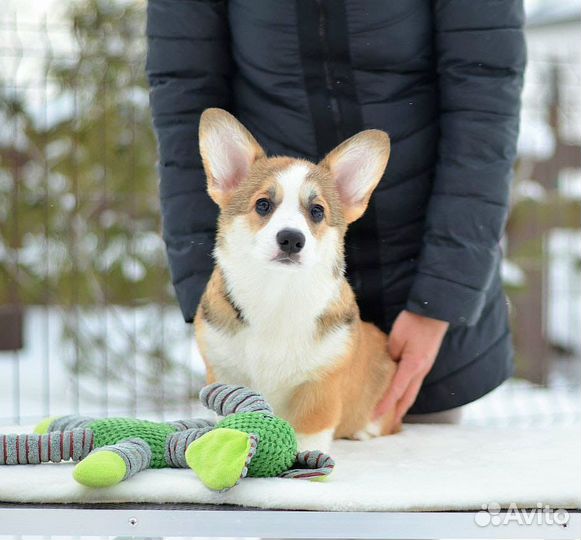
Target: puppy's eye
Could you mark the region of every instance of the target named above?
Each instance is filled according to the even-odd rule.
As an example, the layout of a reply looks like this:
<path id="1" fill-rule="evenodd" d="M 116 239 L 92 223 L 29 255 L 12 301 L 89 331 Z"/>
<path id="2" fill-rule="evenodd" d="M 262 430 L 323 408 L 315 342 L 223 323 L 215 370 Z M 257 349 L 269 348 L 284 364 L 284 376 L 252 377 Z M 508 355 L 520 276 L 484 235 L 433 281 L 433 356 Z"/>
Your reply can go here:
<path id="1" fill-rule="evenodd" d="M 272 202 L 266 198 L 262 198 L 256 201 L 255 208 L 256 212 L 261 216 L 266 216 L 271 211 L 272 207 Z"/>
<path id="2" fill-rule="evenodd" d="M 316 204 L 312 206 L 311 205 L 310 211 L 311 217 L 314 222 L 318 223 L 322 221 L 324 217 L 324 208 L 320 205 Z"/>

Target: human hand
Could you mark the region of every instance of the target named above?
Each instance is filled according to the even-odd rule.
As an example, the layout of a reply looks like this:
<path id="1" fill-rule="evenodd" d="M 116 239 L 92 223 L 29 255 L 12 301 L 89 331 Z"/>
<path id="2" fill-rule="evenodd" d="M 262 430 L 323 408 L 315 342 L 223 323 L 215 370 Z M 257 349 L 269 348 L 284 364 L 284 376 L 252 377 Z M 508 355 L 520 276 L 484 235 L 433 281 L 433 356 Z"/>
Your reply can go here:
<path id="1" fill-rule="evenodd" d="M 395 408 L 395 425 L 399 424 L 408 410 L 414 403 L 424 378 L 430 370 L 435 360 L 448 327 L 449 323 L 415 314 L 404 310 L 398 316 L 392 328 L 389 338 L 388 351 L 391 356 L 399 365 L 390 386 L 375 411 L 375 416 L 378 417 Z"/>

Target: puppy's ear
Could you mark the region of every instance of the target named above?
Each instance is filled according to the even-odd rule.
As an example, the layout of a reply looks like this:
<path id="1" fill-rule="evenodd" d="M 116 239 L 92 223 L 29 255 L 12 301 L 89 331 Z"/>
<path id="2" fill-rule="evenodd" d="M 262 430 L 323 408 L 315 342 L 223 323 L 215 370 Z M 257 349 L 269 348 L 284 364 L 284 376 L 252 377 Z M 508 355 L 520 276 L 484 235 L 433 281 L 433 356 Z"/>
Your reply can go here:
<path id="1" fill-rule="evenodd" d="M 347 223 L 357 220 L 364 212 L 368 204 L 371 194 L 381 179 L 386 167 L 390 153 L 390 142 L 389 137 L 385 132 L 378 130 L 366 130 L 355 135 L 343 142 L 328 154 L 320 164 L 329 169 L 335 181 L 339 193 Z"/>
<path id="2" fill-rule="evenodd" d="M 201 116 L 199 128 L 199 141 L 200 151 L 208 184 L 208 192 L 214 201 L 219 205 L 223 205 L 236 187 L 247 177 L 250 167 L 254 161 L 265 155 L 263 150 L 248 130 L 229 113 L 221 109 L 215 108 L 210 108 L 205 110 Z"/>

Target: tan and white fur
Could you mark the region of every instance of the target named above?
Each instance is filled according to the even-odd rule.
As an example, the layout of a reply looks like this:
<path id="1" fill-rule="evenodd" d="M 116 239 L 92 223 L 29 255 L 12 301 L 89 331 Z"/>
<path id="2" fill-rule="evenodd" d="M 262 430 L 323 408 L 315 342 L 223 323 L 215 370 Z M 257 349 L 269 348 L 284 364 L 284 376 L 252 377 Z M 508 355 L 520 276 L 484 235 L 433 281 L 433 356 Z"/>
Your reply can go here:
<path id="1" fill-rule="evenodd" d="M 353 292 L 344 275 L 344 236 L 348 225 L 364 213 L 373 190 L 381 179 L 389 158 L 390 148 L 388 135 L 378 130 L 363 131 L 339 145 L 319 164 L 288 157 L 267 157 L 252 135 L 231 114 L 219 109 L 207 109 L 200 120 L 200 150 L 208 182 L 208 192 L 220 208 L 215 254 L 215 268 L 199 306 L 195 319 L 196 338 L 207 368 L 209 382 L 218 381 L 245 385 L 264 394 L 276 413 L 289 421 L 297 431 L 301 447 L 327 450 L 333 438 L 364 439 L 397 431 L 391 413 L 374 421 L 372 412 L 394 376 L 395 364 L 387 352 L 387 335 L 371 324 L 362 322 Z"/>

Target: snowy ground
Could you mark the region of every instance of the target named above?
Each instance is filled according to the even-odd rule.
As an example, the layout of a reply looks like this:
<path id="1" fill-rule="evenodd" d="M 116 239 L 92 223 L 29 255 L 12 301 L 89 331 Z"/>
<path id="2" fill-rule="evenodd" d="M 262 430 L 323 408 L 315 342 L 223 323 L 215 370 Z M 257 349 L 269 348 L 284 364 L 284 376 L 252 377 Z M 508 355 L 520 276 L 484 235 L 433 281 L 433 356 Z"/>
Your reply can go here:
<path id="1" fill-rule="evenodd" d="M 0 353 L 0 424 L 32 423 L 47 415 L 59 415 L 77 412 L 88 415 L 131 414 L 148 417 L 164 417 L 189 416 L 196 405 L 187 398 L 188 386 L 198 384 L 203 365 L 193 342 L 191 328 L 184 324 L 177 309 L 160 309 L 152 307 L 137 310 L 111 309 L 98 313 L 79 315 L 78 328 L 86 334 L 98 335 L 103 332 L 111 349 L 116 351 L 115 357 L 125 364 L 127 376 L 119 383 L 99 377 L 101 367 L 97 366 L 97 376 L 72 376 L 68 368 L 75 350 L 61 339 L 64 317 L 61 311 L 36 308 L 27 311 L 25 323 L 25 348 L 18 353 Z M 550 388 L 539 388 L 524 381 L 512 380 L 478 401 L 464 407 L 463 422 L 472 425 L 522 426 L 581 425 L 581 408 L 578 373 L 570 370 L 553 375 Z M 194 374 L 191 380 L 184 378 L 184 371 L 164 376 L 147 370 L 145 361 L 138 350 L 162 346 L 171 358 L 182 365 L 185 372 Z M 155 401 L 151 399 L 152 386 L 146 384 L 133 373 L 134 369 L 148 377 L 154 377 L 154 389 L 169 398 Z M 107 357 L 97 353 L 92 361 L 113 363 L 112 354 Z M 137 333 L 139 345 L 126 342 Z M 127 377 L 133 377 L 134 382 L 127 390 Z M 578 372 L 578 358 L 570 364 Z M 151 320 L 157 331 L 151 331 Z M 179 398 L 170 400 L 176 393 Z"/>
<path id="2" fill-rule="evenodd" d="M 581 402 L 579 398 L 579 386 L 562 385 L 551 388 L 539 388 L 525 381 L 513 379 L 477 401 L 464 407 L 462 423 L 478 426 L 491 426 L 523 428 L 535 426 L 539 428 L 556 425 L 581 426 Z"/>
<path id="3" fill-rule="evenodd" d="M 117 414 L 158 415 L 171 408 L 179 413 L 189 415 L 192 405 L 186 397 L 190 389 L 198 385 L 204 367 L 195 346 L 191 326 L 185 325 L 177 308 L 162 308 L 153 306 L 138 309 L 110 308 L 97 312 L 72 314 L 73 320 L 71 327 L 71 314 L 58 309 L 31 308 L 26 310 L 25 323 L 24 349 L 17 352 L 0 352 L 0 424 L 11 422 L 33 422 L 45 416 L 78 413 L 88 415 L 113 415 Z M 148 359 L 155 350 L 162 350 L 180 369 L 162 376 L 161 371 Z M 97 344 L 101 341 L 108 345 L 102 350 L 91 350 L 87 345 L 79 351 L 74 340 L 63 340 L 63 330 L 68 320 L 70 331 L 78 333 L 86 342 Z M 77 377 L 70 370 L 76 355 L 84 355 L 84 368 Z"/>

